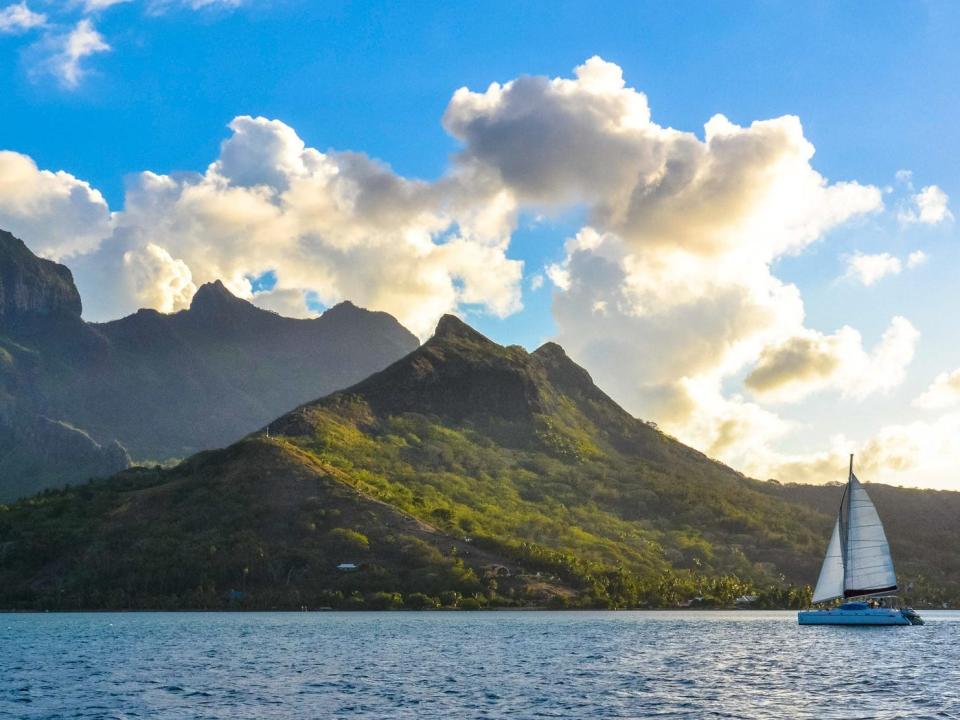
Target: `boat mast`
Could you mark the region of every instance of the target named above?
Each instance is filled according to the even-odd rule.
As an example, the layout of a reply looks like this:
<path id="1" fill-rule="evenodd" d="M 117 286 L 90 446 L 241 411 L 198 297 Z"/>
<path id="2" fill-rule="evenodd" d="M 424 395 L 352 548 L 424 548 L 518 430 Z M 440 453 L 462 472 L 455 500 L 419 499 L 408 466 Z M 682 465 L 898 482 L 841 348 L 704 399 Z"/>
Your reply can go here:
<path id="1" fill-rule="evenodd" d="M 847 579 L 850 561 L 849 554 L 849 534 L 853 472 L 853 453 L 850 453 L 849 465 L 848 482 L 842 495 L 839 516 L 841 548 L 841 553 L 843 561 L 843 571 L 844 579 L 843 584 L 844 592 L 847 586 Z"/>

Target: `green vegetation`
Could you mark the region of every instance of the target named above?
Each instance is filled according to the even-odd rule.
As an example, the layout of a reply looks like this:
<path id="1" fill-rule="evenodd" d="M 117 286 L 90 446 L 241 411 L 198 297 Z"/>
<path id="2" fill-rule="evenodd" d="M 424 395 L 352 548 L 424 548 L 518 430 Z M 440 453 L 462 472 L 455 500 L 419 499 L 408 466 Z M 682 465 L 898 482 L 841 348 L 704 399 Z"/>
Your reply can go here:
<path id="1" fill-rule="evenodd" d="M 818 488 L 810 497 L 787 486 L 752 481 L 629 416 L 594 386 L 588 375 L 550 343 L 534 353 L 495 345 L 455 319 L 444 318 L 436 337 L 417 351 L 356 386 L 300 408 L 271 423 L 271 436 L 252 436 L 224 450 L 198 454 L 175 468 L 128 471 L 112 479 L 39 495 L 0 509 L 0 608 L 283 608 L 406 609 L 544 606 L 556 608 L 731 607 L 742 595 L 755 595 L 758 607 L 800 607 L 808 602 L 834 513 L 837 488 Z M 956 569 L 917 551 L 902 567 L 919 600 L 959 600 Z M 951 495 L 937 516 L 955 508 L 958 500 Z"/>

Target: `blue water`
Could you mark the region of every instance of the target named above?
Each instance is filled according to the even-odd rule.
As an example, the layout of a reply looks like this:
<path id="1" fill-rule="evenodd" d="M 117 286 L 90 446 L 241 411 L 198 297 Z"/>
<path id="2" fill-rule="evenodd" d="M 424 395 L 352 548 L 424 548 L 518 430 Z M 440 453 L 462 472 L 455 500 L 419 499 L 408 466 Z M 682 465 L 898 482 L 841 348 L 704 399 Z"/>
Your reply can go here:
<path id="1" fill-rule="evenodd" d="M 0 718 L 149 718 L 153 719 L 296 718 L 460 719 L 465 718 L 843 718 L 960 718 L 960 612 L 925 613 L 926 627 L 888 628 L 798 627 L 794 613 L 620 612 L 612 613 L 438 612 L 434 613 L 189 613 L 0 615 Z"/>

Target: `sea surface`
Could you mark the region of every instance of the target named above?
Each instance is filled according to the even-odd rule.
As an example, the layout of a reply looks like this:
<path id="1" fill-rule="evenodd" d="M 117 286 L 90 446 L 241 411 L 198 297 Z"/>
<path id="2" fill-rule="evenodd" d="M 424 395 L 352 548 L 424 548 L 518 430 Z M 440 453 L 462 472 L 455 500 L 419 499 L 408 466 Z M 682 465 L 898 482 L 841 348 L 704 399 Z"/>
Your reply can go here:
<path id="1" fill-rule="evenodd" d="M 960 612 L 927 612 L 925 627 L 883 628 L 799 627 L 793 612 L 602 612 L 181 613 L 0 614 L 0 718 L 66 718 L 234 719 L 311 718 L 325 719 L 612 718 L 960 718 Z"/>

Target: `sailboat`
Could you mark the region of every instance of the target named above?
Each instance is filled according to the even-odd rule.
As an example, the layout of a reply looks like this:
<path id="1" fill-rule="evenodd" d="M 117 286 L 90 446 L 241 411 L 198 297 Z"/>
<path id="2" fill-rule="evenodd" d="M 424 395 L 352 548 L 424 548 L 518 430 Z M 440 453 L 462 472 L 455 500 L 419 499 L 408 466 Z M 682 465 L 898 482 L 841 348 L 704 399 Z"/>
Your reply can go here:
<path id="1" fill-rule="evenodd" d="M 798 622 L 802 625 L 922 625 L 923 621 L 913 608 L 896 608 L 897 581 L 893 563 L 885 533 L 879 516 L 865 489 L 853 472 L 853 455 L 851 455 L 848 480 L 812 600 L 816 604 L 841 599 L 848 601 L 836 607 L 816 610 L 803 610 L 798 613 Z"/>

